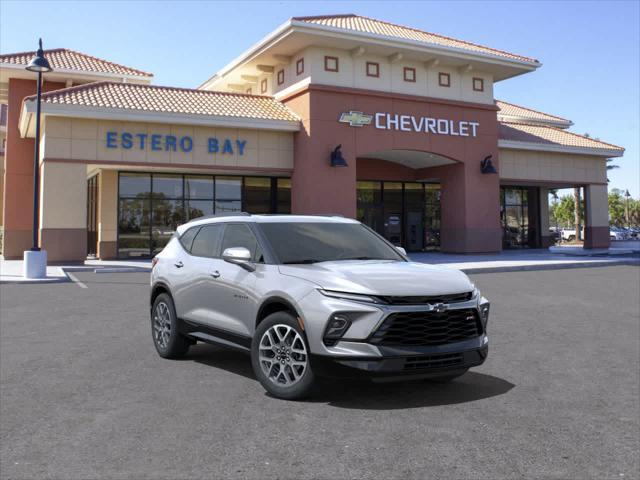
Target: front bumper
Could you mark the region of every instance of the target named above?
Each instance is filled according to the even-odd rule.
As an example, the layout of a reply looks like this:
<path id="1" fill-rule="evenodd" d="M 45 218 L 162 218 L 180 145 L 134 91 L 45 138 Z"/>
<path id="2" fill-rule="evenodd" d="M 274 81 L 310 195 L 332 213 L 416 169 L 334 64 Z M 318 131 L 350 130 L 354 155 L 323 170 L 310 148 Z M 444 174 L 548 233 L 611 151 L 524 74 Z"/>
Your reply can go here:
<path id="1" fill-rule="evenodd" d="M 408 349 L 396 347 L 390 348 L 380 347 L 383 357 L 341 357 L 311 354 L 311 366 L 316 374 L 324 377 L 347 378 L 399 379 L 436 377 L 448 374 L 465 371 L 470 368 L 481 365 L 488 356 L 488 339 L 484 334 L 475 345 L 461 345 L 457 348 L 451 344 L 445 349 L 429 347 L 415 347 Z"/>

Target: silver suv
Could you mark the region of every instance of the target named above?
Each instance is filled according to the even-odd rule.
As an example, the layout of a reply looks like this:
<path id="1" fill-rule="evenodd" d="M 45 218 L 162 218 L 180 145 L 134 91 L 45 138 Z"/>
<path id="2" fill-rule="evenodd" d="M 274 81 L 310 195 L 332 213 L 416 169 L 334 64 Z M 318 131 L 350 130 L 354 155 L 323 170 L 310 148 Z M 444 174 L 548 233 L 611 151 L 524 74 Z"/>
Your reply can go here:
<path id="1" fill-rule="evenodd" d="M 150 306 L 153 341 L 159 355 L 165 358 L 181 358 L 198 340 L 250 352 L 254 374 L 269 393 L 279 398 L 294 399 L 308 395 L 318 376 L 350 377 L 362 375 L 376 379 L 429 378 L 439 381 L 450 380 L 483 363 L 488 353 L 487 327 L 489 304 L 463 272 L 409 261 L 403 249 L 394 246 L 369 228 L 357 221 L 338 217 L 237 214 L 233 216 L 204 217 L 182 225 L 164 249 L 153 259 Z"/>

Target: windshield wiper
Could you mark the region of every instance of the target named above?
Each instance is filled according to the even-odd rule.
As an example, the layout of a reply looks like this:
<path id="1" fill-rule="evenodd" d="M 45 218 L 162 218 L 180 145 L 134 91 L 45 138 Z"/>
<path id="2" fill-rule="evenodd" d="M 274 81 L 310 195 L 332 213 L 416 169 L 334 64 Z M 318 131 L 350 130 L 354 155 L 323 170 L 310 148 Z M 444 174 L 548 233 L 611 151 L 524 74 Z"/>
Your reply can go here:
<path id="1" fill-rule="evenodd" d="M 311 264 L 321 262 L 321 260 L 313 259 L 304 259 L 300 260 L 294 260 L 283 262 L 283 264 Z"/>

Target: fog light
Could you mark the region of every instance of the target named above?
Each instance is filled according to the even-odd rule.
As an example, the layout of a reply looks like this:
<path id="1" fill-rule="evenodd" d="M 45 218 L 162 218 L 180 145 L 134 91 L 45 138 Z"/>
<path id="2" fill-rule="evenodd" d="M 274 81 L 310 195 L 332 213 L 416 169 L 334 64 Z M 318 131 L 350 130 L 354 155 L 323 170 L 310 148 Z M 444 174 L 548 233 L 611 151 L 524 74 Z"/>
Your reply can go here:
<path id="1" fill-rule="evenodd" d="M 324 339 L 324 343 L 327 345 L 334 345 L 337 340 L 341 338 L 351 325 L 351 321 L 346 313 L 335 313 L 330 317 L 325 330 Z"/>

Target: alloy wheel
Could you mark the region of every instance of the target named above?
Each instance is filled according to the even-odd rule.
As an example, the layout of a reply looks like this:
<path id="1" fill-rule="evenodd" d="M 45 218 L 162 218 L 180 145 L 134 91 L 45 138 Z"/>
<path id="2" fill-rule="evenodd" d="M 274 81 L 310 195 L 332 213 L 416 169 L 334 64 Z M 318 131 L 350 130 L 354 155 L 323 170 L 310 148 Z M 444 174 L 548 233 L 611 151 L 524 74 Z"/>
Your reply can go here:
<path id="1" fill-rule="evenodd" d="M 263 373 L 269 380 L 279 386 L 292 386 L 301 380 L 307 368 L 308 362 L 308 356 L 305 342 L 299 333 L 289 325 L 278 324 L 269 328 L 262 336 L 259 346 L 259 363 Z"/>
<path id="2" fill-rule="evenodd" d="M 167 348 L 169 343 L 171 332 L 171 319 L 168 304 L 161 302 L 157 304 L 154 312 L 153 321 L 153 327 L 154 339 L 158 347 L 163 350 Z"/>

